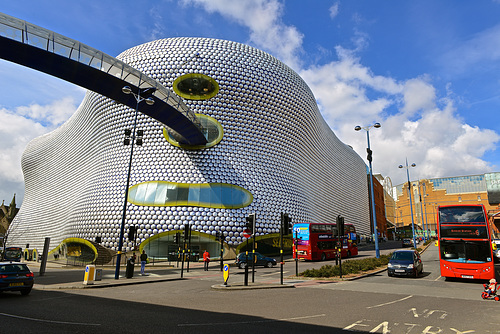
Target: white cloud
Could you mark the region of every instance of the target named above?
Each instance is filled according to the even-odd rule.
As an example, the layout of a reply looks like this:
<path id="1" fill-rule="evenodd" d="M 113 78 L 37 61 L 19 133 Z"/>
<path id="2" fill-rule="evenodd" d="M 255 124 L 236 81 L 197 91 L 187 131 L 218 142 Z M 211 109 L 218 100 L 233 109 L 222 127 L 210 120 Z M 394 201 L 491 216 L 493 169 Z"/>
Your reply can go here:
<path id="1" fill-rule="evenodd" d="M 374 171 L 390 177 L 395 185 L 406 181 L 406 174 L 398 169 L 398 165 L 404 164 L 406 159 L 417 164 L 417 168 L 411 169 L 411 178 L 429 178 L 462 175 L 478 174 L 490 171 L 492 167 L 483 159 L 489 150 L 494 150 L 500 139 L 500 135 L 491 130 L 483 129 L 466 124 L 456 112 L 453 100 L 448 97 L 440 99 L 436 96 L 436 90 L 427 76 L 410 79 L 402 84 L 391 78 L 375 75 L 355 58 L 353 52 L 338 47 L 339 60 L 322 66 L 312 67 L 300 73 L 313 91 L 325 118 L 340 139 L 353 147 L 359 155 L 365 159 L 367 142 L 365 130 L 360 133 L 353 130 L 356 125 L 368 126 L 377 122 L 383 123 L 380 129 L 371 128 L 370 134 Z M 395 110 L 391 113 L 387 110 Z"/>
<path id="2" fill-rule="evenodd" d="M 21 157 L 27 144 L 33 139 L 51 131 L 68 119 L 73 114 L 76 109 L 73 98 L 67 97 L 45 106 L 35 105 L 18 107 L 15 111 L 8 110 L 4 108 L 0 109 L 0 139 L 0 161 L 3 161 L 0 165 L 0 199 L 10 200 L 15 192 L 18 194 L 17 200 L 19 204 L 23 196 L 23 177 L 21 167 Z"/>
<path id="3" fill-rule="evenodd" d="M 498 61 L 500 58 L 500 24 L 476 34 L 468 40 L 460 40 L 459 44 L 451 46 L 447 52 L 440 57 L 441 66 L 455 73 L 461 73 L 469 71 L 472 69 L 483 68 L 486 66 L 494 66 L 498 69 Z"/>
<path id="4" fill-rule="evenodd" d="M 215 12 L 250 29 L 250 41 L 258 47 L 269 51 L 270 53 L 279 58 L 293 68 L 297 68 L 301 62 L 297 56 L 301 49 L 303 35 L 293 26 L 286 26 L 281 20 L 283 13 L 283 4 L 276 0 L 241 0 L 237 1 L 215 0 L 183 0 L 183 4 L 195 4 L 203 7 L 207 12 L 211 13 Z"/>
<path id="5" fill-rule="evenodd" d="M 432 85 L 421 79 L 410 79 L 404 84 L 403 93 L 403 98 L 404 104 L 401 109 L 401 110 L 409 115 L 412 115 L 417 112 L 422 110 L 426 110 L 434 108 L 436 96 L 435 89 Z"/>
<path id="6" fill-rule="evenodd" d="M 334 19 L 339 13 L 339 2 L 335 2 L 329 9 L 330 18 Z"/>
<path id="7" fill-rule="evenodd" d="M 47 124 L 48 127 L 53 128 L 61 124 L 69 118 L 73 114 L 76 109 L 75 102 L 72 97 L 67 97 L 56 101 L 48 105 L 42 106 L 37 104 L 33 104 L 29 106 L 21 106 L 16 109 L 16 114 L 23 117 L 39 122 L 42 124 Z"/>

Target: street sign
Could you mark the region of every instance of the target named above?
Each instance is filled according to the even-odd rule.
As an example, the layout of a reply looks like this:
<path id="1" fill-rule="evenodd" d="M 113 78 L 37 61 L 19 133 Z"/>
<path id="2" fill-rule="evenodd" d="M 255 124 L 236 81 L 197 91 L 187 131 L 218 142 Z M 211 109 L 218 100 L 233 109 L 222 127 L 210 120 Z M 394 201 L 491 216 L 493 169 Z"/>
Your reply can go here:
<path id="1" fill-rule="evenodd" d="M 251 237 L 251 233 L 250 230 L 246 229 L 243 231 L 243 236 L 248 239 L 249 238 Z"/>
<path id="2" fill-rule="evenodd" d="M 224 285 L 227 285 L 227 283 L 229 276 L 229 265 L 227 264 L 226 263 L 223 267 L 223 271 Z"/>

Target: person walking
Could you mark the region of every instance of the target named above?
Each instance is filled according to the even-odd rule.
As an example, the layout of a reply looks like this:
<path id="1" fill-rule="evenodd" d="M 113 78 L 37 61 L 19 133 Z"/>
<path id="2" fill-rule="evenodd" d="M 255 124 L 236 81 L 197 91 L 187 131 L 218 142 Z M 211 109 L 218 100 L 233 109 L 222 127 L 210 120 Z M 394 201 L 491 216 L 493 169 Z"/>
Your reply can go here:
<path id="1" fill-rule="evenodd" d="M 208 251 L 206 249 L 203 254 L 204 268 L 205 271 L 209 271 L 208 270 L 210 259 L 210 255 Z"/>
<path id="2" fill-rule="evenodd" d="M 141 256 L 140 255 L 141 265 L 141 275 L 145 275 L 145 267 L 147 260 L 147 255 L 143 249 Z"/>

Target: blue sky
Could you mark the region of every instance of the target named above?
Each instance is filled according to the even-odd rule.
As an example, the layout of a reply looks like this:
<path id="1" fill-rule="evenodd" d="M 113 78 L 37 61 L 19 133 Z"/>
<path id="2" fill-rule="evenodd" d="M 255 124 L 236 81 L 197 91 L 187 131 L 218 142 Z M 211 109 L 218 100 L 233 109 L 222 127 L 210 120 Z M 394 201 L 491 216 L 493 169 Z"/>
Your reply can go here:
<path id="1" fill-rule="evenodd" d="M 433 0 L 411 1 L 387 0 L 290 1 L 267 0 L 212 0 L 72 1 L 62 0 L 40 1 L 5 1 L 0 4 L 0 12 L 19 18 L 69 37 L 114 56 L 131 47 L 160 38 L 201 36 L 241 42 L 269 52 L 293 68 L 311 87 L 324 118 L 338 137 L 365 158 L 366 133 L 353 131 L 356 125 L 367 126 L 379 121 L 383 127 L 370 130 L 374 172 L 390 177 L 394 185 L 404 182 L 407 174 L 397 167 L 407 159 L 418 164 L 411 171 L 411 179 L 480 174 L 500 170 L 500 124 L 498 114 L 500 106 L 500 0 Z M 0 198 L 9 203 L 14 192 L 20 205 L 24 195 L 24 184 L 20 164 L 22 152 L 29 141 L 58 127 L 74 113 L 84 96 L 83 89 L 47 75 L 0 60 L 0 117 L 2 121 L 0 125 Z"/>

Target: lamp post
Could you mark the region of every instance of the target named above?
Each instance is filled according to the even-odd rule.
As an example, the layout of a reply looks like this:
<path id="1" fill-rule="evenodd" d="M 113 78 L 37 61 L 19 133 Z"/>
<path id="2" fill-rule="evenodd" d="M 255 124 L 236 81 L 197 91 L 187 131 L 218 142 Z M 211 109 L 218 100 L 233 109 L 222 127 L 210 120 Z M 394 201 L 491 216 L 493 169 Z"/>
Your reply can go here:
<path id="1" fill-rule="evenodd" d="M 376 258 L 380 258 L 380 253 L 378 241 L 378 229 L 376 217 L 375 203 L 374 192 L 373 180 L 372 169 L 372 152 L 370 148 L 369 130 L 374 127 L 375 128 L 380 128 L 381 124 L 378 122 L 370 126 L 365 127 L 357 126 L 355 127 L 355 131 L 358 131 L 362 129 L 366 131 L 367 135 L 367 160 L 369 161 L 370 183 L 370 195 L 372 202 L 373 229 L 375 236 L 375 248 Z"/>
<path id="2" fill-rule="evenodd" d="M 120 232 L 119 242 L 116 261 L 115 279 L 119 279 L 120 265 L 123 244 L 125 224 L 126 212 L 128 199 L 128 195 L 131 171 L 132 162 L 135 139 L 136 129 L 138 114 L 139 105 L 143 100 L 149 105 L 153 105 L 155 101 L 150 97 L 155 91 L 156 89 L 152 87 L 141 89 L 139 88 L 137 93 L 133 92 L 129 86 L 124 86 L 121 91 L 126 94 L 132 94 L 136 100 L 136 106 L 134 118 L 133 129 L 131 133 L 132 138 L 130 154 L 128 168 L 127 178 L 125 190 L 125 194 L 122 217 Z"/>
<path id="3" fill-rule="evenodd" d="M 411 188 L 411 186 L 409 174 L 409 168 L 407 158 L 406 159 L 406 164 L 405 166 L 401 165 L 399 165 L 399 168 L 405 168 L 407 172 L 408 187 L 410 206 L 411 215 L 412 225 L 412 234 L 414 247 L 415 249 L 417 248 L 415 236 L 414 222 L 412 205 Z M 412 162 L 411 167 L 416 167 L 416 164 Z"/>

